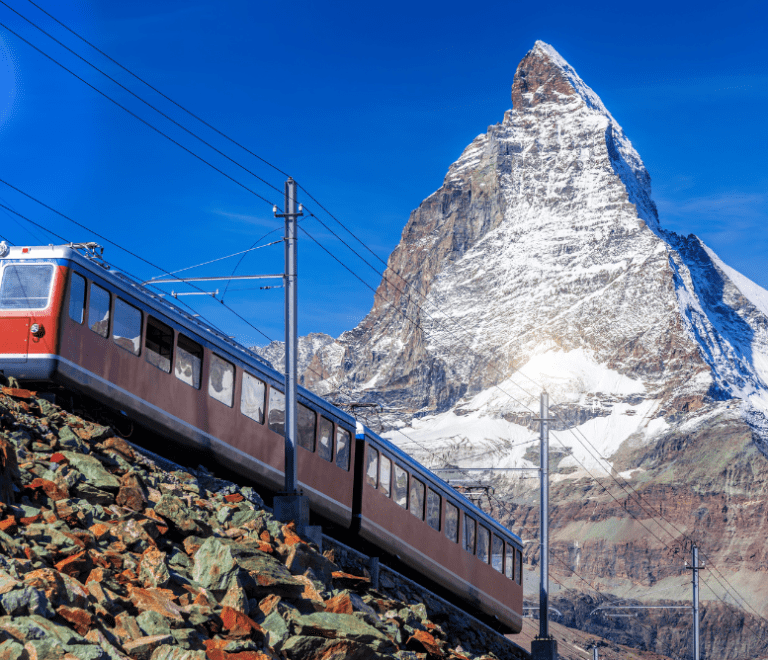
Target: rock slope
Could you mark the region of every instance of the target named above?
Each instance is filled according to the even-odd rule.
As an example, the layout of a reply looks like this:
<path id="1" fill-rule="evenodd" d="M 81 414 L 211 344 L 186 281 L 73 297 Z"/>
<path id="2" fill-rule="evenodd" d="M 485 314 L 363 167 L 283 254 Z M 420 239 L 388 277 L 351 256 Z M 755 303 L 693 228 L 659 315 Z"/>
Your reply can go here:
<path id="1" fill-rule="evenodd" d="M 204 660 L 406 659 L 491 660 L 490 647 L 502 657 L 522 658 L 528 655 L 513 645 L 487 638 L 434 607 L 429 611 L 443 622 L 441 626 L 429 619 L 424 602 L 432 603 L 407 586 L 389 579 L 382 592 L 372 590 L 365 572 L 347 573 L 336 563 L 333 551 L 323 554 L 297 536 L 292 523 L 285 525 L 273 519 L 255 490 L 218 479 L 204 469 L 186 470 L 136 448 L 105 427 L 82 420 L 28 391 L 5 385 L 0 393 L 0 559 L 0 657 L 4 660 Z"/>

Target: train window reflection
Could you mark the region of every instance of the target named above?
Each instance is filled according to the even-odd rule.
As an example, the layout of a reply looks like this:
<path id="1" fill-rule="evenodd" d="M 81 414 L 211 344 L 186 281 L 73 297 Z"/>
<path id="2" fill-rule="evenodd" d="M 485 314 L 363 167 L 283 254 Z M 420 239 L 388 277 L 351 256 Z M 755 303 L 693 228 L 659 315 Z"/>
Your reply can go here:
<path id="1" fill-rule="evenodd" d="M 409 509 L 412 514 L 422 520 L 424 519 L 424 504 L 425 488 L 424 484 L 412 477 L 409 495 Z"/>
<path id="2" fill-rule="evenodd" d="M 175 365 L 175 374 L 178 379 L 197 389 L 200 389 L 201 383 L 201 372 L 203 353 L 203 349 L 200 345 L 188 338 L 183 334 L 179 334 L 177 340 L 177 349 Z"/>
<path id="3" fill-rule="evenodd" d="M 445 521 L 445 533 L 447 538 L 455 543 L 458 543 L 458 532 L 459 512 L 458 508 L 449 502 L 446 502 Z"/>
<path id="4" fill-rule="evenodd" d="M 506 577 L 510 579 L 510 580 L 514 579 L 515 559 L 516 555 L 515 550 L 513 546 L 507 543 L 506 547 L 505 568 L 504 572 Z"/>
<path id="5" fill-rule="evenodd" d="M 500 572 L 503 572 L 503 559 L 504 543 L 502 539 L 495 534 L 492 535 L 491 552 L 491 564 L 494 569 Z"/>
<path id="6" fill-rule="evenodd" d="M 165 372 L 170 374 L 173 343 L 173 330 L 165 324 L 149 316 L 147 320 L 146 336 L 145 338 L 146 358 L 148 362 Z"/>
<path id="7" fill-rule="evenodd" d="M 481 525 L 478 530 L 477 543 L 477 555 L 480 560 L 486 563 L 489 561 L 489 548 L 490 534 L 488 530 Z"/>
<path id="8" fill-rule="evenodd" d="M 270 387 L 269 394 L 268 427 L 273 431 L 283 436 L 285 432 L 285 395 L 274 387 Z"/>
<path id="9" fill-rule="evenodd" d="M 395 463 L 394 474 L 394 496 L 395 502 L 403 508 L 407 508 L 408 490 L 408 472 Z"/>
<path id="10" fill-rule="evenodd" d="M 114 309 L 113 339 L 116 344 L 135 355 L 139 355 L 141 340 L 142 314 L 138 309 L 130 305 L 119 298 L 116 298 Z"/>
<path id="11" fill-rule="evenodd" d="M 388 498 L 391 494 L 391 466 L 392 464 L 390 459 L 382 455 L 381 460 L 380 471 L 379 488 Z"/>
<path id="12" fill-rule="evenodd" d="M 336 436 L 336 465 L 341 468 L 348 471 L 350 464 L 350 457 L 351 435 L 349 431 L 340 427 L 337 427 Z"/>
<path id="13" fill-rule="evenodd" d="M 90 289 L 88 321 L 90 329 L 103 337 L 107 337 L 109 333 L 110 293 L 98 285 L 91 283 Z"/>
<path id="14" fill-rule="evenodd" d="M 318 456 L 327 461 L 332 461 L 333 441 L 333 423 L 329 420 L 321 416 L 319 421 L 318 440 Z"/>
<path id="15" fill-rule="evenodd" d="M 368 446 L 367 449 L 367 458 L 365 475 L 367 484 L 375 488 L 377 487 L 378 459 L 379 455 L 378 451 L 372 447 Z"/>
<path id="16" fill-rule="evenodd" d="M 516 583 L 520 585 L 522 582 L 522 553 L 518 550 L 515 554 L 516 558 L 515 567 L 516 576 L 515 579 Z"/>
<path id="17" fill-rule="evenodd" d="M 81 325 L 84 320 L 85 297 L 86 281 L 84 277 L 72 271 L 70 283 L 69 312 L 70 318 Z"/>
<path id="18" fill-rule="evenodd" d="M 297 417 L 298 445 L 311 452 L 314 452 L 315 448 L 316 413 L 312 410 L 300 403 L 297 404 Z"/>
<path id="19" fill-rule="evenodd" d="M 427 491 L 427 521 L 430 527 L 439 531 L 440 527 L 441 499 L 439 494 L 428 488 Z"/>
<path id="20" fill-rule="evenodd" d="M 464 523 L 463 546 L 466 551 L 474 554 L 475 550 L 476 522 L 474 519 L 464 514 Z"/>
<path id="21" fill-rule="evenodd" d="M 241 398 L 241 412 L 248 417 L 262 425 L 264 421 L 264 411 L 266 386 L 264 382 L 248 373 L 244 371 L 243 376 Z"/>
<path id="22" fill-rule="evenodd" d="M 234 366 L 215 354 L 211 354 L 210 365 L 210 370 L 208 390 L 210 396 L 228 406 L 233 407 L 234 387 L 234 378 L 235 370 Z"/>
<path id="23" fill-rule="evenodd" d="M 52 265 L 8 265 L 0 273 L 2 281 L 0 285 L 0 309 L 43 309 L 48 306 L 54 269 Z"/>

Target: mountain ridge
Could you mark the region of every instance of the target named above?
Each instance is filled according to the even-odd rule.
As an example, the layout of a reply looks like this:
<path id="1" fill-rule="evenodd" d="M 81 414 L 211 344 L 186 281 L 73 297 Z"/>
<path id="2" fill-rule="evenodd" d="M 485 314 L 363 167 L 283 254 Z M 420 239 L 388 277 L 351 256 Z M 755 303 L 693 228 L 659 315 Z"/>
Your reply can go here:
<path id="1" fill-rule="evenodd" d="M 647 600 L 674 548 L 688 548 L 695 539 L 718 577 L 707 597 L 736 603 L 751 615 L 768 615 L 768 600 L 759 588 L 768 568 L 756 547 L 765 536 L 760 511 L 768 491 L 768 422 L 768 293 L 728 266 L 695 235 L 681 236 L 664 228 L 652 198 L 650 175 L 624 132 L 593 91 L 552 47 L 539 41 L 518 66 L 512 88 L 513 108 L 470 143 L 448 170 L 442 185 L 411 213 L 378 288 L 371 311 L 358 326 L 307 355 L 303 384 L 337 402 L 362 401 L 379 403 L 384 411 L 363 420 L 428 466 L 536 468 L 539 392 L 549 391 L 552 415 L 552 549 L 574 573 L 558 577 L 568 588 L 587 593 L 578 572 L 587 560 L 601 589 L 620 598 L 628 590 Z M 537 501 L 533 481 L 485 474 L 507 507 L 494 513 L 525 539 L 537 536 Z M 737 658 L 748 652 L 750 632 L 734 619 L 729 623 L 740 642 L 718 647 L 721 658 Z M 527 566 L 537 566 L 537 547 L 526 545 Z M 664 652 L 658 641 L 639 640 L 648 649 Z M 743 596 L 735 599 L 730 580 Z M 616 524 L 608 531 L 604 517 Z"/>

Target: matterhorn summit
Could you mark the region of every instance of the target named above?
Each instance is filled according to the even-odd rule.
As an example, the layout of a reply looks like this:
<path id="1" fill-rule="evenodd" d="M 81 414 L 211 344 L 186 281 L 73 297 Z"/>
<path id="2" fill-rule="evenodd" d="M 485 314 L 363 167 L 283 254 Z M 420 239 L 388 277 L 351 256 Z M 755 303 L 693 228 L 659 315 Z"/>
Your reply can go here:
<path id="1" fill-rule="evenodd" d="M 664 230 L 651 195 L 651 179 L 638 153 L 598 96 L 551 46 L 538 40 L 516 69 L 511 91 L 512 107 L 500 122 L 478 136 L 449 168 L 442 186 L 411 213 L 365 320 L 334 341 L 315 342 L 303 381 L 322 395 L 381 403 L 384 413 L 370 424 L 429 464 L 527 466 L 525 441 L 535 437 L 539 393 L 546 387 L 558 420 L 554 427 L 587 436 L 595 451 L 587 451 L 568 434 L 562 436 L 570 455 L 560 467 L 614 469 L 611 457 L 625 441 L 646 444 L 684 419 L 701 417 L 723 406 L 735 407 L 761 438 L 768 404 L 768 293 L 728 267 L 695 236 L 682 237 Z"/>

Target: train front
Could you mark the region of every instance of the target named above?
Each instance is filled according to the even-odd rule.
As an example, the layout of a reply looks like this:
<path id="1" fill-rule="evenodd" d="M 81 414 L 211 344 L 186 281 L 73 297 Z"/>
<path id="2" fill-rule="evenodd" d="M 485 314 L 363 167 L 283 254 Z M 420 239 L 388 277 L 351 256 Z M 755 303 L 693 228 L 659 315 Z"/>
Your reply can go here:
<path id="1" fill-rule="evenodd" d="M 32 386 L 53 380 L 58 362 L 59 321 L 66 279 L 66 254 L 71 250 L 57 246 L 17 247 L 1 242 L 0 247 L 0 371 L 7 377 L 13 377 L 22 383 Z"/>

